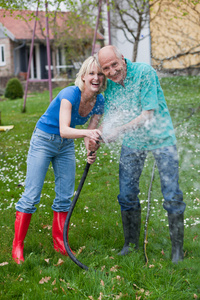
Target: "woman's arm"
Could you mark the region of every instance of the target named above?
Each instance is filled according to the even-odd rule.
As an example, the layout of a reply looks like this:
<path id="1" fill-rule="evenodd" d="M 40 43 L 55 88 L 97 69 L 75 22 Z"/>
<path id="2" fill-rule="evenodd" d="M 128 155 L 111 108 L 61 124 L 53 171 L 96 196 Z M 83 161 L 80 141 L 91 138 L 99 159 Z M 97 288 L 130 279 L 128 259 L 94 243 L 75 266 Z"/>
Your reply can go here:
<path id="1" fill-rule="evenodd" d="M 71 138 L 69 139 L 82 138 L 87 137 L 96 141 L 98 140 L 100 133 L 101 132 L 97 129 L 90 130 L 86 129 L 79 129 L 71 128 L 70 126 L 71 120 L 71 116 L 72 104 L 66 99 L 62 99 L 61 102 L 59 120 L 59 124 L 60 134 L 62 138 Z"/>

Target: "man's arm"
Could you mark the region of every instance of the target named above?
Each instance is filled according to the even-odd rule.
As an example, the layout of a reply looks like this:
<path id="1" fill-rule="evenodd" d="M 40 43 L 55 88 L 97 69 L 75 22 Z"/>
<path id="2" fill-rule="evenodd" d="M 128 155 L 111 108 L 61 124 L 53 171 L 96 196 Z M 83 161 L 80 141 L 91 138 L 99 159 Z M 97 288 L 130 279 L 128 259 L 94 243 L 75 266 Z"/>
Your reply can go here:
<path id="1" fill-rule="evenodd" d="M 100 144 L 93 140 L 89 138 L 85 137 L 84 140 L 87 151 L 87 159 L 89 164 L 91 164 L 95 162 L 96 158 L 96 152 L 100 146 Z M 98 115 L 96 114 L 91 117 L 88 127 L 88 129 L 96 129 L 98 127 L 100 120 L 102 116 L 103 115 Z M 92 150 L 92 155 L 90 155 Z"/>
<path id="2" fill-rule="evenodd" d="M 123 125 L 120 127 L 118 127 L 121 132 L 124 133 L 128 131 L 129 130 L 135 129 L 144 125 L 146 122 L 151 120 L 153 116 L 154 110 L 145 110 L 147 111 L 142 111 L 142 113 L 137 117 L 128 123 Z"/>
<path id="3" fill-rule="evenodd" d="M 103 136 L 104 141 L 107 142 L 113 142 L 122 134 L 126 133 L 131 130 L 134 130 L 140 127 L 145 126 L 145 123 L 153 118 L 154 110 L 144 110 L 146 111 L 142 111 L 142 113 L 137 117 L 128 123 L 125 124 L 112 130 L 112 133 L 108 136 Z"/>

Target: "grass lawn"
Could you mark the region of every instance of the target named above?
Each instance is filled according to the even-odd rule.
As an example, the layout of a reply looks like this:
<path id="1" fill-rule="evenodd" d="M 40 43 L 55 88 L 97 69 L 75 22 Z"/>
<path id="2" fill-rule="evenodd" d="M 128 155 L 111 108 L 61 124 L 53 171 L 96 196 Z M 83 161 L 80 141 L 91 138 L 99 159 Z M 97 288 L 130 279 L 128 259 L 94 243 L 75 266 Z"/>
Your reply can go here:
<path id="1" fill-rule="evenodd" d="M 70 246 L 77 254 L 77 259 L 89 267 L 89 271 L 82 270 L 68 257 L 63 256 L 54 251 L 51 230 L 53 214 L 51 207 L 55 195 L 53 171 L 51 165 L 48 171 L 37 210 L 33 215 L 25 241 L 24 250 L 25 263 L 18 265 L 11 259 L 12 243 L 14 235 L 15 205 L 23 191 L 23 183 L 25 179 L 27 153 L 32 132 L 37 121 L 49 105 L 49 92 L 30 94 L 27 100 L 26 113 L 22 113 L 23 99 L 0 101 L 1 125 L 15 125 L 12 130 L 0 133 L 0 253 L 0 299 L 66 299 L 70 300 L 83 299 L 103 300 L 108 299 L 185 299 L 200 299 L 200 143 L 200 77 L 173 77 L 161 79 L 161 82 L 176 130 L 177 144 L 180 160 L 180 186 L 184 194 L 184 200 L 187 204 L 185 215 L 184 261 L 174 266 L 170 259 L 171 245 L 166 211 L 162 208 L 163 198 L 160 188 L 159 174 L 156 168 L 152 189 L 151 200 L 151 209 L 148 230 L 148 242 L 147 246 L 148 264 L 145 265 L 143 246 L 148 192 L 154 160 L 152 154 L 148 155 L 142 175 L 140 185 L 140 197 L 142 208 L 142 221 L 139 251 L 135 252 L 123 257 L 117 255 L 124 243 L 122 228 L 120 209 L 117 199 L 118 191 L 118 166 L 120 151 L 120 146 L 116 144 L 102 145 L 98 152 L 97 162 L 91 166 L 80 196 L 71 219 L 69 235 Z M 86 165 L 86 155 L 83 140 L 76 140 L 76 189 Z M 53 96 L 57 94 L 60 89 L 54 89 Z"/>

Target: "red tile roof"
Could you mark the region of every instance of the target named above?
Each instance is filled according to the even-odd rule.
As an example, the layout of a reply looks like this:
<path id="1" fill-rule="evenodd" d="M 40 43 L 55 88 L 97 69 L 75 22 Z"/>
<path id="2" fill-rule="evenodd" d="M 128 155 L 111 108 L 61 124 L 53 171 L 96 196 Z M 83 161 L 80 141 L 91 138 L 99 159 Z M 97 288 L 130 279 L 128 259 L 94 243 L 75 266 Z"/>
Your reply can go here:
<path id="1" fill-rule="evenodd" d="M 22 11 L 7 11 L 3 9 L 0 9 L 0 23 L 10 32 L 14 35 L 15 39 L 24 40 L 22 39 L 30 40 L 32 39 L 33 29 L 34 28 L 36 11 L 30 11 L 26 10 Z M 46 38 L 46 11 L 38 11 L 38 16 L 39 20 L 37 22 L 35 34 L 35 38 L 40 40 Z M 80 25 L 83 30 L 81 35 L 80 27 L 68 29 L 68 33 L 70 30 L 73 36 L 77 36 L 77 38 L 82 38 L 86 36 L 91 39 L 93 39 L 94 29 L 86 25 Z M 66 27 L 66 22 L 72 14 L 69 12 L 56 12 L 56 23 L 59 32 L 64 30 L 61 29 Z M 50 39 L 54 39 L 53 21 L 55 16 L 55 13 L 49 15 L 49 35 Z M 105 38 L 98 32 L 97 37 L 98 40 L 102 40 Z"/>

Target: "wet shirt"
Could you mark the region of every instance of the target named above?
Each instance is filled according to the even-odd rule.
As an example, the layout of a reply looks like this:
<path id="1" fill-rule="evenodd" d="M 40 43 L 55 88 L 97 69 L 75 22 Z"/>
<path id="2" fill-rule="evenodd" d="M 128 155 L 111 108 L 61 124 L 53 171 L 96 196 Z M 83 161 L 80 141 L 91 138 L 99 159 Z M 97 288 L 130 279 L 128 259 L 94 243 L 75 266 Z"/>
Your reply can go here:
<path id="1" fill-rule="evenodd" d="M 75 128 L 75 126 L 85 124 L 92 115 L 97 114 L 103 114 L 104 110 L 104 98 L 102 94 L 97 95 L 97 97 L 95 105 L 90 113 L 85 117 L 80 116 L 78 112 L 81 99 L 81 93 L 80 89 L 76 86 L 69 86 L 60 91 L 50 104 L 46 111 L 37 122 L 36 127 L 48 133 L 55 134 L 60 134 L 59 129 L 59 116 L 61 101 L 62 99 L 66 99 L 72 104 L 71 121 L 70 127 Z"/>
<path id="2" fill-rule="evenodd" d="M 167 106 L 162 89 L 159 82 L 156 72 L 152 67 L 144 63 L 133 63 L 129 60 L 125 59 L 127 66 L 127 75 L 124 81 L 125 87 L 110 80 L 107 83 L 107 88 L 104 95 L 105 99 L 104 116 L 105 129 L 104 133 L 106 134 L 106 126 L 108 126 L 109 130 L 112 130 L 112 126 L 117 127 L 127 123 L 139 116 L 143 110 L 154 110 L 154 115 L 152 120 L 146 122 L 144 126 L 136 129 L 133 129 L 124 135 L 123 140 L 123 145 L 131 148 L 145 150 L 151 150 L 162 147 L 174 145 L 176 143 L 176 139 L 172 122 Z"/>

